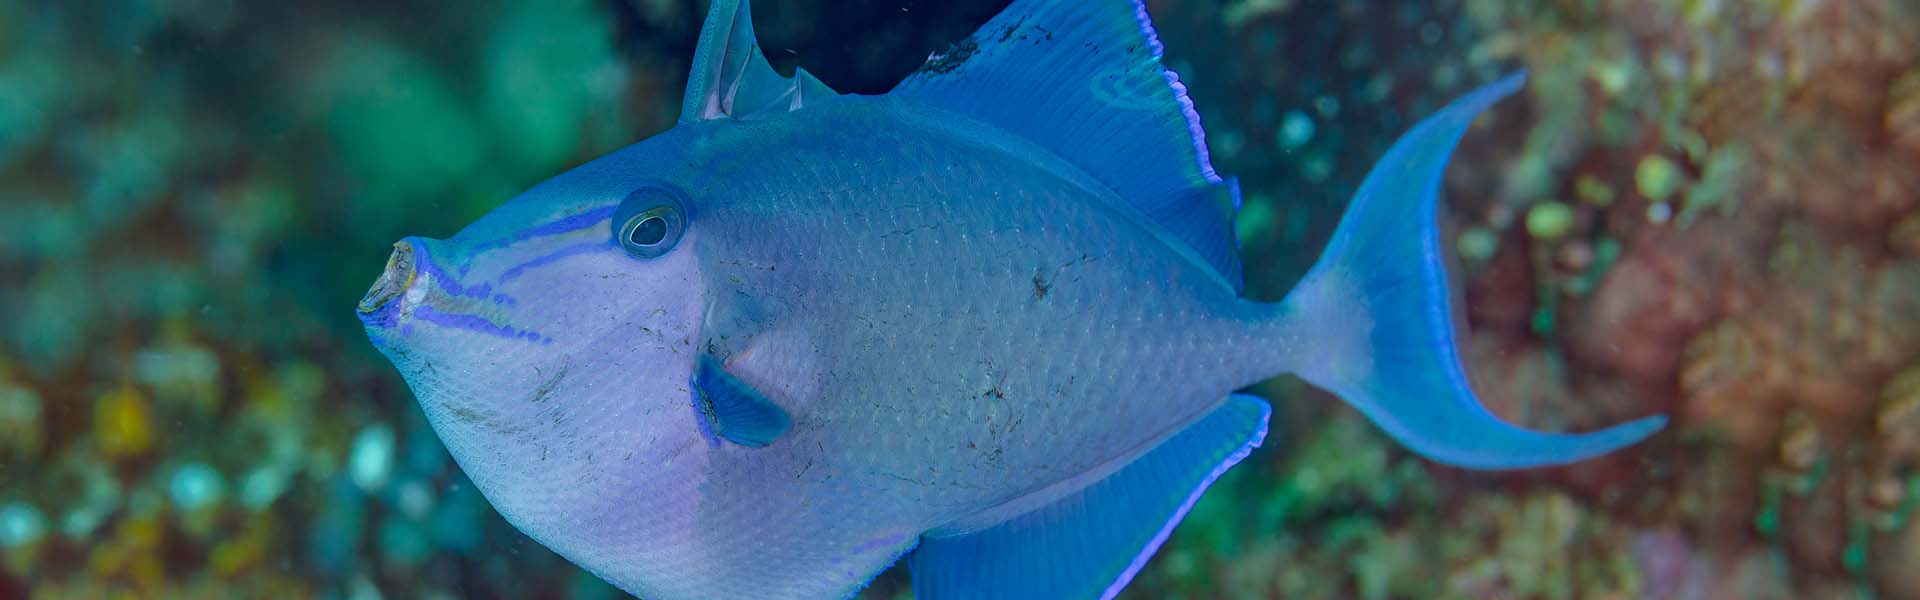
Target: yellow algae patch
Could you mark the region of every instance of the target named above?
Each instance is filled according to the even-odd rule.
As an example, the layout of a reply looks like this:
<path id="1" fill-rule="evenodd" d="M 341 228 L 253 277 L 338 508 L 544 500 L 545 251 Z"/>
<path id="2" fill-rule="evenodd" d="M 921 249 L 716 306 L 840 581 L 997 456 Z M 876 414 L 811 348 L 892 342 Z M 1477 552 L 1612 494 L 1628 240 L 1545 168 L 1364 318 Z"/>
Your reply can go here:
<path id="1" fill-rule="evenodd" d="M 133 457 L 144 453 L 152 447 L 155 436 L 151 408 L 145 396 L 132 386 L 124 386 L 100 397 L 95 405 L 94 420 L 95 435 L 104 455 L 115 458 Z"/>

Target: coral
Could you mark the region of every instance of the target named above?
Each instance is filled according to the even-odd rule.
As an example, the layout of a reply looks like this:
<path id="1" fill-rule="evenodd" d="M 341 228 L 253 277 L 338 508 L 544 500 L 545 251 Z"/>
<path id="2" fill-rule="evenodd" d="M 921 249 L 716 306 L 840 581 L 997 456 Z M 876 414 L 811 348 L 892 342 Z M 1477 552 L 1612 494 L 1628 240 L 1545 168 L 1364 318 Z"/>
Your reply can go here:
<path id="1" fill-rule="evenodd" d="M 1889 234 L 1889 246 L 1908 258 L 1920 258 L 1920 215 L 1909 215 L 1898 222 Z"/>
<path id="2" fill-rule="evenodd" d="M 1920 67 L 1901 74 L 1889 88 L 1884 123 L 1885 130 L 1894 145 L 1914 157 L 1920 157 Z"/>
<path id="3" fill-rule="evenodd" d="M 1920 365 L 1908 368 L 1889 380 L 1880 393 L 1880 408 L 1875 413 L 1875 428 L 1888 452 L 1912 458 L 1915 467 L 1920 467 Z"/>
<path id="4" fill-rule="evenodd" d="M 45 411 L 43 398 L 33 389 L 17 385 L 5 379 L 0 379 L 0 458 L 8 461 L 37 459 L 45 442 L 44 416 Z"/>
<path id="5" fill-rule="evenodd" d="M 131 458 L 143 455 L 153 446 L 157 433 L 149 401 L 139 390 L 129 387 L 124 387 L 103 395 L 96 401 L 94 412 L 94 434 L 106 456 L 117 458 Z"/>
<path id="6" fill-rule="evenodd" d="M 1649 494 L 1701 538 L 1683 544 L 1666 537 L 1645 546 L 1692 565 L 1669 577 L 1681 591 L 1728 572 L 1727 559 L 1754 552 L 1754 541 L 1786 551 L 1786 570 L 1755 575 L 1813 595 L 1837 588 L 1878 585 L 1894 523 L 1904 518 L 1912 470 L 1899 429 L 1874 428 L 1875 414 L 1902 414 L 1893 372 L 1920 356 L 1920 284 L 1914 260 L 1920 171 L 1912 166 L 1912 73 L 1919 47 L 1914 10 L 1894 2 L 1758 4 L 1706 2 L 1598 2 L 1582 4 L 1468 2 L 1468 13 L 1493 32 L 1483 50 L 1535 65 L 1536 80 L 1536 121 L 1502 197 L 1473 204 L 1467 213 L 1477 226 L 1499 231 L 1521 213 L 1534 231 L 1536 212 L 1579 200 L 1576 224 L 1563 236 L 1508 236 L 1493 256 L 1471 260 L 1489 291 L 1532 281 L 1530 338 L 1507 336 L 1501 351 L 1477 356 L 1524 365 L 1529 342 L 1566 350 L 1565 370 L 1581 396 L 1603 403 L 1623 397 L 1598 392 L 1624 384 L 1642 406 L 1672 406 L 1681 443 L 1665 447 L 1657 464 L 1679 476 Z M 1500 329 L 1516 310 L 1475 310 L 1478 321 Z M 1618 244 L 1618 260 L 1598 262 L 1600 243 Z"/>

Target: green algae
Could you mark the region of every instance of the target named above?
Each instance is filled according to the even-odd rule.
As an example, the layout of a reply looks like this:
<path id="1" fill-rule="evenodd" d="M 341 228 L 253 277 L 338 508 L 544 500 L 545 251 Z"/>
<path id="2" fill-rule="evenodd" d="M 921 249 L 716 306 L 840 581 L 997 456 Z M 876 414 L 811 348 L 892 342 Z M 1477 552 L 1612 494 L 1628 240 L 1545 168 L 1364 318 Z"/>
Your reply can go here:
<path id="1" fill-rule="evenodd" d="M 1543 240 L 1556 240 L 1567 236 L 1574 226 L 1575 214 L 1571 207 L 1563 203 L 1555 201 L 1547 201 L 1535 205 L 1529 209 L 1525 221 L 1525 228 L 1532 237 Z"/>
<path id="2" fill-rule="evenodd" d="M 1678 167 L 1671 159 L 1659 154 L 1649 154 L 1640 160 L 1635 168 L 1634 175 L 1635 186 L 1640 195 L 1656 203 L 1663 203 L 1682 187 L 1682 176 Z"/>

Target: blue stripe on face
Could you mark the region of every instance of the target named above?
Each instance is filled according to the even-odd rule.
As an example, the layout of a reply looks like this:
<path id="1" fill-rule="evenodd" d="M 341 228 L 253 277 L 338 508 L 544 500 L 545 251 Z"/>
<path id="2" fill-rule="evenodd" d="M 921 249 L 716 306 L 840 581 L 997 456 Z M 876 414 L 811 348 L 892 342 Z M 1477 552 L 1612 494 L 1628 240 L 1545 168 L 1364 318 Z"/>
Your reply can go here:
<path id="1" fill-rule="evenodd" d="M 507 339 L 532 341 L 544 344 L 552 343 L 550 339 L 536 332 L 518 329 L 510 326 L 500 325 L 476 315 L 443 312 L 430 306 L 423 305 L 416 307 L 411 313 L 415 319 L 441 326 L 466 330 Z"/>
<path id="2" fill-rule="evenodd" d="M 459 279 L 451 276 L 443 270 L 422 250 L 416 250 L 420 255 L 416 262 L 415 268 L 428 274 L 437 288 L 447 295 L 494 302 L 510 306 L 517 304 L 514 298 L 494 292 L 490 284 L 484 283 L 471 287 L 463 285 Z"/>
<path id="3" fill-rule="evenodd" d="M 496 283 L 503 284 L 523 274 L 529 270 L 569 257 L 606 249 L 610 246 L 610 242 L 602 240 L 577 244 L 563 247 L 544 255 L 539 256 L 511 267 L 496 278 Z"/>
<path id="4" fill-rule="evenodd" d="M 374 311 L 360 313 L 359 317 L 366 326 L 382 329 L 388 329 L 393 327 L 399 319 L 401 301 L 397 299 L 387 302 Z"/>
<path id="5" fill-rule="evenodd" d="M 469 250 L 475 254 L 539 238 L 568 233 L 595 226 L 611 218 L 618 205 L 610 205 L 577 213 L 546 223 L 517 231 L 512 236 L 488 241 L 474 246 Z"/>
<path id="6" fill-rule="evenodd" d="M 566 258 L 609 248 L 612 242 L 605 238 L 568 245 L 510 266 L 492 281 L 469 285 L 462 280 L 475 262 L 471 257 L 530 241 L 577 232 L 604 225 L 612 216 L 617 206 L 607 206 L 570 215 L 545 223 L 519 230 L 512 235 L 475 244 L 461 253 L 466 257 L 450 267 L 460 272 L 459 277 L 451 274 L 423 249 L 416 254 L 416 267 L 438 292 L 446 296 L 509 306 L 516 306 L 518 300 L 493 289 L 538 267 Z M 422 303 L 409 311 L 412 318 L 438 326 L 464 330 L 501 338 L 550 344 L 553 340 L 537 332 L 499 323 L 482 316 L 447 309 L 452 305 L 435 306 Z"/>

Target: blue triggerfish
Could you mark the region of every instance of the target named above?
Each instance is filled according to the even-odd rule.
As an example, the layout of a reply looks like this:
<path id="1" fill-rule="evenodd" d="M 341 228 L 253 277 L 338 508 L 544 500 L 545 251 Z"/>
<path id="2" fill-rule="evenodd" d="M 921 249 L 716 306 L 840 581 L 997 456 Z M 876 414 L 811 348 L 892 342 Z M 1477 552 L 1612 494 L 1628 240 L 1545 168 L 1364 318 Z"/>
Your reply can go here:
<path id="1" fill-rule="evenodd" d="M 801 69 L 788 78 L 771 69 L 754 39 L 746 0 L 715 0 L 703 28 L 677 126 L 537 185 L 445 240 L 406 237 L 357 309 L 371 339 L 405 378 L 437 434 L 499 514 L 535 540 L 624 590 L 649 599 L 847 597 L 904 557 L 918 598 L 1107 598 L 1120 592 L 1212 482 L 1264 439 L 1271 410 L 1264 400 L 1235 391 L 1289 373 L 1342 397 L 1400 443 L 1437 463 L 1492 470 L 1569 463 L 1635 443 L 1663 425 L 1658 415 L 1581 435 L 1530 431 L 1499 421 L 1476 400 L 1461 367 L 1435 213 L 1442 168 L 1476 114 L 1523 85 L 1518 74 L 1471 93 L 1406 132 L 1365 179 L 1316 266 L 1278 303 L 1244 298 L 1233 224 L 1240 189 L 1211 168 L 1198 119 L 1138 0 L 1021 0 L 881 96 L 839 94 Z"/>

